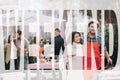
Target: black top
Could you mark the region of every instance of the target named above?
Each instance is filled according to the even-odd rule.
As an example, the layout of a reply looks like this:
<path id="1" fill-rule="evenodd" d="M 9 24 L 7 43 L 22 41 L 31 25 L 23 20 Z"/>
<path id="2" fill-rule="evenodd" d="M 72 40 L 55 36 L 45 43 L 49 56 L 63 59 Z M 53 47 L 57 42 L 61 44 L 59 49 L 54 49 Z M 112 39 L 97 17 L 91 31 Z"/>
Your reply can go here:
<path id="1" fill-rule="evenodd" d="M 62 47 L 63 52 L 64 50 L 64 42 L 63 38 L 59 35 L 60 36 L 56 36 L 55 39 L 55 49 L 54 47 L 55 51 L 55 55 L 59 55 L 61 48 Z"/>

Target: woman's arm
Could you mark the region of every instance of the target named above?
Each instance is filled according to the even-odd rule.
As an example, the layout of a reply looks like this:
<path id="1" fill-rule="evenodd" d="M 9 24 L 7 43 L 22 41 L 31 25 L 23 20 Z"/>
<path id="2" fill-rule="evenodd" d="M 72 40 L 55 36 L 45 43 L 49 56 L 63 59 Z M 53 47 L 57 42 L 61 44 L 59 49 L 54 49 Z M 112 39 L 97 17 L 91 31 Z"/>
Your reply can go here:
<path id="1" fill-rule="evenodd" d="M 43 51 L 44 51 L 44 47 L 40 47 L 39 53 L 39 57 L 42 58 L 44 58 Z"/>

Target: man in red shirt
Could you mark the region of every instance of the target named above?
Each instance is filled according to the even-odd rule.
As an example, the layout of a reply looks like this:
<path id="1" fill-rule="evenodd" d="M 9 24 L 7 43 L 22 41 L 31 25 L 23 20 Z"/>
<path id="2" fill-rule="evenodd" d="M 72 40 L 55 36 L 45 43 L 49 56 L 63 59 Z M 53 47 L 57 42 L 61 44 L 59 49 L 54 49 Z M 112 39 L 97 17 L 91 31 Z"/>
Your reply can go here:
<path id="1" fill-rule="evenodd" d="M 93 21 L 92 21 L 88 23 L 88 29 L 89 31 L 87 37 L 87 70 L 91 70 L 92 68 L 92 60 L 91 62 L 92 59 L 92 55 L 94 57 L 97 70 L 101 69 L 101 37 L 97 35 L 97 30 L 99 26 L 97 22 Z M 112 64 L 112 61 L 108 54 L 108 52 L 105 46 L 104 51 L 104 55 L 108 62 L 108 63 Z M 84 67 L 84 62 L 83 65 L 83 70 L 85 66 Z"/>

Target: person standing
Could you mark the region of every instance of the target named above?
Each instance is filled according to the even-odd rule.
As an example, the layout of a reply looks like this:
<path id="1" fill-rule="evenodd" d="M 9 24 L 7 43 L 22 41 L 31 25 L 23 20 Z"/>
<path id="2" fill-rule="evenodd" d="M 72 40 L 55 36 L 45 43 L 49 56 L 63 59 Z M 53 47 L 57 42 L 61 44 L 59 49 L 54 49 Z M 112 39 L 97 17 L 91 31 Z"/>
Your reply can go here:
<path id="1" fill-rule="evenodd" d="M 18 59 L 16 60 L 16 64 L 17 68 L 15 69 L 19 69 L 20 59 L 21 47 L 22 47 L 21 44 L 22 38 L 21 40 L 22 35 L 22 31 L 20 30 L 18 30 L 17 33 L 17 40 L 15 42 L 17 49 L 17 55 Z M 24 69 L 27 69 L 28 59 L 28 44 L 24 38 Z"/>
<path id="2" fill-rule="evenodd" d="M 67 69 L 77 70 L 81 70 L 82 69 L 82 65 L 83 51 L 83 45 L 81 43 L 82 37 L 81 39 L 81 34 L 80 33 L 75 31 L 76 32 L 72 32 L 72 44 L 68 44 L 65 49 L 64 54 L 65 65 Z"/>
<path id="3" fill-rule="evenodd" d="M 60 34 L 60 30 L 61 29 L 57 28 L 55 30 L 55 49 L 54 47 L 55 51 L 55 59 L 58 60 L 61 48 L 62 48 L 62 51 L 64 51 L 64 41 Z"/>
<path id="4" fill-rule="evenodd" d="M 13 35 L 9 35 L 8 39 L 8 43 L 3 47 L 6 49 L 5 60 L 5 69 L 8 70 L 10 69 L 10 60 L 14 60 L 14 63 L 17 58 L 17 49 L 15 45 L 14 38 L 13 40 Z M 15 69 L 17 67 L 15 64 Z"/>
<path id="5" fill-rule="evenodd" d="M 99 24 L 98 23 L 94 21 L 90 21 L 88 24 L 88 32 L 89 30 L 87 37 L 87 70 L 91 70 L 92 68 L 92 61 L 91 63 L 92 57 L 92 52 L 93 50 L 96 65 L 97 70 L 101 69 L 101 37 L 97 35 L 97 30 L 99 26 Z M 104 55 L 107 60 L 108 63 L 111 64 L 112 64 L 112 59 L 109 57 L 108 52 L 105 46 L 104 51 Z M 83 64 L 84 64 L 84 58 L 83 60 Z M 83 65 L 83 70 L 85 66 Z"/>

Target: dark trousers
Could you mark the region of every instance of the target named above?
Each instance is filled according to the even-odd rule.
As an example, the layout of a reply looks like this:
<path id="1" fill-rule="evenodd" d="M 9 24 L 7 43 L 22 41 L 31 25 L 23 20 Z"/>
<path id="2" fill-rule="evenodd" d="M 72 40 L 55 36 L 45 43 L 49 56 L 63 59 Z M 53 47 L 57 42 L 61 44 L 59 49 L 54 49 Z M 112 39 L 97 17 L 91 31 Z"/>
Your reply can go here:
<path id="1" fill-rule="evenodd" d="M 19 70 L 20 68 L 20 57 L 18 57 L 18 58 L 14 60 L 15 70 Z M 24 69 L 27 69 L 28 60 L 28 56 L 24 56 Z M 7 64 L 5 61 L 5 69 L 8 70 L 10 69 L 10 60 Z"/>
<path id="2" fill-rule="evenodd" d="M 10 68 L 10 60 L 7 64 L 5 61 L 5 70 L 9 70 Z M 18 66 L 17 59 L 14 59 L 15 70 L 18 70 Z"/>
<path id="3" fill-rule="evenodd" d="M 20 61 L 20 57 L 18 57 L 15 61 L 15 70 L 19 70 Z"/>
<path id="4" fill-rule="evenodd" d="M 29 64 L 36 63 L 37 63 L 37 58 L 35 57 L 31 57 L 33 56 L 29 57 Z"/>

